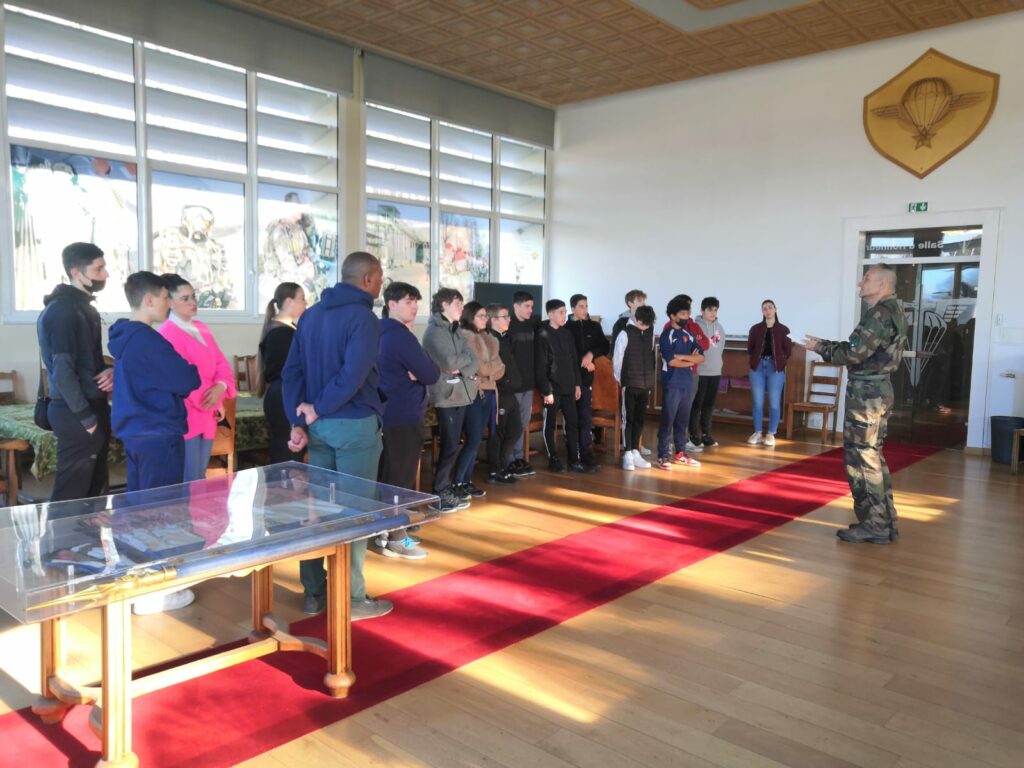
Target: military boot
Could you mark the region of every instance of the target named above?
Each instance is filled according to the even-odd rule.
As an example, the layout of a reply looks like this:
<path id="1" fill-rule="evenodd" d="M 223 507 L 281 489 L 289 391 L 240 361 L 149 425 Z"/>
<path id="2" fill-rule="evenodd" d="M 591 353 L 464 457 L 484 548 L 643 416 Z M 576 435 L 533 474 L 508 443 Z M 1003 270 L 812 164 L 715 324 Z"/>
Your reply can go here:
<path id="1" fill-rule="evenodd" d="M 875 544 L 886 545 L 890 543 L 890 537 L 888 531 L 879 534 L 871 531 L 858 524 L 847 529 L 841 529 L 837 531 L 837 536 L 840 540 L 852 543 L 871 543 Z"/>
<path id="2" fill-rule="evenodd" d="M 889 529 L 889 538 L 890 542 L 894 543 L 898 541 L 900 537 L 899 529 L 895 525 Z M 847 527 L 850 529 L 856 528 L 860 523 L 852 523 Z"/>

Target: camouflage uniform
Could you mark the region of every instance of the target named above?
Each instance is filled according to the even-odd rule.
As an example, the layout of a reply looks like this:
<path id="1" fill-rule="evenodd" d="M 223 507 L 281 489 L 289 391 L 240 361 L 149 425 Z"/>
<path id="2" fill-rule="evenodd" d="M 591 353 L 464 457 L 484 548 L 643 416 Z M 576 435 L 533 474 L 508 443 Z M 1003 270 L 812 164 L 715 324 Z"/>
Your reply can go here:
<path id="1" fill-rule="evenodd" d="M 908 347 L 906 318 L 899 300 L 891 295 L 867 310 L 847 342 L 820 341 L 814 350 L 827 362 L 845 366 L 849 369 L 849 381 L 846 394 L 844 424 L 844 456 L 846 471 L 854 502 L 854 511 L 862 527 L 873 535 L 886 538 L 897 532 L 897 514 L 893 500 L 892 482 L 882 451 L 888 419 L 894 401 L 890 375 L 898 370 L 904 350 Z"/>

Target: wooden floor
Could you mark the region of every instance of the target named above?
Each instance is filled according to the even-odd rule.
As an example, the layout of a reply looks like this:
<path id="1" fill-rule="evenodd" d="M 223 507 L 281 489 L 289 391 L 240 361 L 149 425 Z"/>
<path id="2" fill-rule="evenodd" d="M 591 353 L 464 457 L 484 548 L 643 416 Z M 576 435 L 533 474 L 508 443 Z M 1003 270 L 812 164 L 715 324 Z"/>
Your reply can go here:
<path id="1" fill-rule="evenodd" d="M 833 531 L 852 519 L 849 497 L 598 609 L 253 760 L 246 766 L 415 766 L 600 767 L 757 766 L 899 768 L 1024 766 L 1024 480 L 983 458 L 947 450 L 895 476 L 903 539 L 889 547 L 838 544 Z M 721 431 L 724 446 L 704 452 L 701 470 L 623 472 L 609 465 L 596 477 L 539 475 L 510 489 L 489 489 L 486 500 L 423 531 L 430 558 L 418 563 L 370 557 L 366 568 L 371 592 L 379 594 L 755 474 L 820 450 L 816 443 L 782 442 L 773 450 L 742 445 L 746 433 Z M 136 618 L 135 664 L 150 664 L 242 636 L 248 619 L 248 581 L 221 579 L 199 586 L 196 605 L 173 614 Z M 6 616 L 0 628 L 0 706 L 5 710 L 29 704 L 36 688 L 37 628 L 18 626 Z M 295 568 L 279 572 L 277 600 L 284 619 L 297 618 L 301 595 Z M 93 612 L 73 622 L 74 647 L 95 649 L 99 618 Z M 75 658 L 85 676 L 98 665 L 94 651 Z"/>

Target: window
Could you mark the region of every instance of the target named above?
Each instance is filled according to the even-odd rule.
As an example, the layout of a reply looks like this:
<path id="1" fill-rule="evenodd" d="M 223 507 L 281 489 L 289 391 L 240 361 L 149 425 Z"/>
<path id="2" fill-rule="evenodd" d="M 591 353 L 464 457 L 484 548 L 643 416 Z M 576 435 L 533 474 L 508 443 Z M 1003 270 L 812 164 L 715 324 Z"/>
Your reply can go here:
<path id="1" fill-rule="evenodd" d="M 246 302 L 244 286 L 244 184 L 163 172 L 152 172 L 153 239 L 153 271 L 160 273 L 176 273 L 193 284 L 199 309 L 244 309 Z"/>
<path id="2" fill-rule="evenodd" d="M 135 164 L 63 151 L 51 151 L 11 145 L 11 182 L 13 205 L 15 310 L 39 310 L 43 308 L 43 297 L 66 278 L 60 254 L 68 243 L 80 241 L 101 243 L 109 276 L 108 288 L 96 294 L 97 306 L 101 311 L 127 311 L 127 303 L 120 287 L 137 262 L 137 199 L 136 168 Z"/>
<path id="3" fill-rule="evenodd" d="M 430 269 L 430 209 L 426 207 L 369 199 L 367 203 L 367 228 L 366 237 L 368 249 L 381 260 L 383 270 L 389 281 L 405 282 L 417 287 L 426 301 L 419 304 L 420 315 L 429 315 L 429 298 L 431 294 Z"/>
<path id="4" fill-rule="evenodd" d="M 473 296 L 474 284 L 479 281 L 488 281 L 490 271 L 490 219 L 446 211 L 441 213 L 440 226 L 442 245 L 439 262 L 440 286 L 459 290 L 467 302 Z"/>
<path id="5" fill-rule="evenodd" d="M 61 144 L 99 153 L 135 155 L 134 61 L 132 43 L 130 39 L 27 11 L 5 13 L 6 86 L 9 136 L 16 141 Z"/>
<path id="6" fill-rule="evenodd" d="M 302 286 L 308 302 L 314 303 L 325 289 L 336 282 L 338 263 L 338 196 L 334 194 L 267 184 L 259 184 L 259 226 L 258 307 L 264 307 L 271 300 L 278 284 L 282 282 L 294 282 Z"/>
<path id="7" fill-rule="evenodd" d="M 105 251 L 110 286 L 96 297 L 102 311 L 127 311 L 121 284 L 132 271 L 178 272 L 195 286 L 200 308 L 258 316 L 280 281 L 301 282 L 311 302 L 337 280 L 339 241 L 339 94 L 6 5 L 2 17 L 6 75 L 4 112 L 10 144 L 14 245 L 11 296 L 14 311 L 36 311 L 56 284 L 66 280 L 59 257 L 64 245 L 77 240 L 94 242 Z M 427 186 L 429 191 L 429 120 L 419 122 L 426 126 Z"/>
<path id="8" fill-rule="evenodd" d="M 146 118 L 148 126 L 148 156 L 153 159 L 243 174 L 247 170 L 246 155 L 246 75 L 244 70 L 146 44 Z"/>
<path id="9" fill-rule="evenodd" d="M 417 285 L 426 298 L 441 287 L 457 288 L 469 301 L 477 281 L 489 281 L 495 273 L 501 282 L 536 284 L 543 282 L 544 264 L 546 149 L 466 127 L 374 104 L 366 104 L 366 184 L 367 200 L 366 247 L 382 260 L 386 281 L 399 280 Z M 431 254 L 431 227 L 436 227 L 437 242 Z M 429 311 L 423 302 L 421 312 Z"/>

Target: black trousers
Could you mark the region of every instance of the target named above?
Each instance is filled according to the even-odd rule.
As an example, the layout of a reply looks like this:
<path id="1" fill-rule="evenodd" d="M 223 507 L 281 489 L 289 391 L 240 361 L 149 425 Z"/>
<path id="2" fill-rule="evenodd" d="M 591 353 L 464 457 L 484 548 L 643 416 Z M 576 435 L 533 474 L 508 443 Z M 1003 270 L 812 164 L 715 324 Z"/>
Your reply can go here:
<path id="1" fill-rule="evenodd" d="M 289 450 L 287 445 L 290 438 L 291 424 L 284 407 L 281 381 L 277 380 L 269 384 L 264 396 L 263 405 L 264 414 L 267 420 L 269 433 L 269 451 L 271 462 L 276 463 L 288 461 L 296 461 L 301 462 L 303 458 L 303 452 L 295 453 Z"/>
<path id="2" fill-rule="evenodd" d="M 639 449 L 648 402 L 649 390 L 641 388 L 625 387 L 622 391 L 622 400 L 623 424 L 625 448 L 627 451 Z"/>
<path id="3" fill-rule="evenodd" d="M 383 448 L 380 459 L 378 478 L 379 482 L 403 488 L 413 489 L 417 487 L 417 472 L 424 439 L 424 426 L 421 422 L 416 424 L 407 424 L 383 427 Z"/>
<path id="4" fill-rule="evenodd" d="M 593 461 L 593 429 L 592 406 L 592 386 L 584 385 L 581 389 L 581 398 L 576 402 L 578 418 L 579 448 L 580 456 L 578 460 Z"/>
<path id="5" fill-rule="evenodd" d="M 107 462 L 110 433 L 110 406 L 105 398 L 88 401 L 97 417 L 97 426 L 92 435 L 85 430 L 63 400 L 51 400 L 48 407 L 47 414 L 57 440 L 57 467 L 51 501 L 63 501 L 94 497 L 107 494 L 109 489 L 109 478 Z"/>
<path id="6" fill-rule="evenodd" d="M 520 420 L 518 401 L 514 393 L 498 391 L 498 409 L 496 429 L 489 435 L 487 449 L 489 472 L 494 473 L 502 471 L 512 462 L 514 449 L 522 434 L 522 426 Z"/>
<path id="7" fill-rule="evenodd" d="M 549 459 L 557 457 L 555 434 L 558 411 L 562 413 L 567 450 L 567 457 L 570 464 L 577 463 L 579 459 L 578 421 L 575 394 L 559 394 L 555 393 L 553 404 L 544 405 L 543 421 L 544 425 L 543 431 L 545 446 Z"/>
<path id="8" fill-rule="evenodd" d="M 702 436 L 710 435 L 712 415 L 721 377 L 720 375 L 708 376 L 698 376 L 696 393 L 690 416 L 689 433 L 691 442 L 697 443 Z"/>
<path id="9" fill-rule="evenodd" d="M 433 491 L 438 494 L 442 491 L 446 490 L 452 485 L 452 476 L 460 450 L 460 442 L 467 406 L 436 408 L 440 437 L 440 453 L 435 470 L 433 485 Z"/>

